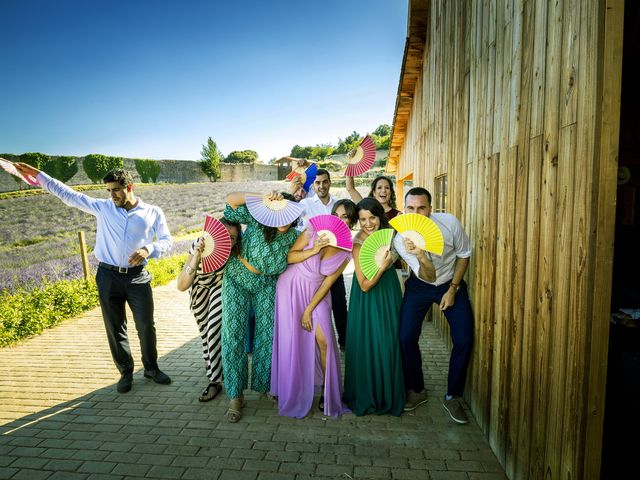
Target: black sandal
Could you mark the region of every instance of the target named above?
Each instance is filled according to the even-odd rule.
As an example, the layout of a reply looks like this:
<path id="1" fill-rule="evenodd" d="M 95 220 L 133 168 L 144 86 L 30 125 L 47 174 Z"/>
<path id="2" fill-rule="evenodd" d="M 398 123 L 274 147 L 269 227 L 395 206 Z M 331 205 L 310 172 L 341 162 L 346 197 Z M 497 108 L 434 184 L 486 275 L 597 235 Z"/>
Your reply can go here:
<path id="1" fill-rule="evenodd" d="M 209 384 L 202 393 L 198 399 L 201 402 L 207 402 L 213 400 L 222 390 L 222 386 L 218 383 L 209 383 Z"/>

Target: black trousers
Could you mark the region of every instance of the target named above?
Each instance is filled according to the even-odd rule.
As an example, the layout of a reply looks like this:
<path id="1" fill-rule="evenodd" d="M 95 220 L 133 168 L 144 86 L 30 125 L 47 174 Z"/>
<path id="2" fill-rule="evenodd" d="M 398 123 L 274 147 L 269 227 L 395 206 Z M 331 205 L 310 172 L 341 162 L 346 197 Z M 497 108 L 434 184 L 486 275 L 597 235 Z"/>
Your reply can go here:
<path id="1" fill-rule="evenodd" d="M 134 369 L 134 362 L 131 354 L 127 332 L 127 321 L 125 307 L 125 303 L 129 304 L 132 312 L 140 343 L 142 355 L 142 362 L 145 370 L 158 370 L 157 357 L 156 334 L 153 316 L 154 308 L 151 285 L 151 276 L 145 268 L 137 269 L 129 273 L 122 273 L 99 266 L 96 276 L 96 280 L 106 333 L 113 360 L 121 374 L 132 373 Z"/>
<path id="2" fill-rule="evenodd" d="M 347 313 L 346 291 L 343 276 L 341 275 L 334 283 L 331 288 L 332 310 L 333 313 L 335 326 L 338 334 L 338 342 L 341 347 L 345 347 L 346 341 Z"/>

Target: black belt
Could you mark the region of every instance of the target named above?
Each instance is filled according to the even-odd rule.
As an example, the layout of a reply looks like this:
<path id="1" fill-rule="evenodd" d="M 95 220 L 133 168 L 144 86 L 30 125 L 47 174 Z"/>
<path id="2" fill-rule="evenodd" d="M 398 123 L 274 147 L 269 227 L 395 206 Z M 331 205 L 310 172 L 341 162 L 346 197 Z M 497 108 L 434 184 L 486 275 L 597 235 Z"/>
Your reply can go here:
<path id="1" fill-rule="evenodd" d="M 110 270 L 117 271 L 118 273 L 125 274 L 131 273 L 132 274 L 139 273 L 146 265 L 140 265 L 132 267 L 123 267 L 115 266 L 101 262 L 99 262 L 99 267 L 104 268 Z"/>

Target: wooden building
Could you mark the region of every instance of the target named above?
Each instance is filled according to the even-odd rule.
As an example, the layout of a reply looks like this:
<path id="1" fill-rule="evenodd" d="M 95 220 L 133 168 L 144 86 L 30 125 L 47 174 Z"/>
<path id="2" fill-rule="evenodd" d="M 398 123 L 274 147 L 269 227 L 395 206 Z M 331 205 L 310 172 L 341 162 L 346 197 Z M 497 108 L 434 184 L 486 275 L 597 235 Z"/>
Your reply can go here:
<path id="1" fill-rule="evenodd" d="M 274 163 L 278 168 L 278 173 L 277 180 L 284 180 L 287 176 L 292 171 L 294 167 L 294 161 L 302 160 L 294 157 L 287 156 L 277 159 Z"/>
<path id="2" fill-rule="evenodd" d="M 410 184 L 424 186 L 432 192 L 434 211 L 449 211 L 459 218 L 472 240 L 473 252 L 467 277 L 475 318 L 475 347 L 464 398 L 510 478 L 600 478 L 610 311 L 620 117 L 624 0 L 409 0 L 408 30 L 395 111 L 388 172 L 396 175 L 400 198 Z M 444 338 L 448 338 L 447 322 L 436 314 L 434 319 Z"/>

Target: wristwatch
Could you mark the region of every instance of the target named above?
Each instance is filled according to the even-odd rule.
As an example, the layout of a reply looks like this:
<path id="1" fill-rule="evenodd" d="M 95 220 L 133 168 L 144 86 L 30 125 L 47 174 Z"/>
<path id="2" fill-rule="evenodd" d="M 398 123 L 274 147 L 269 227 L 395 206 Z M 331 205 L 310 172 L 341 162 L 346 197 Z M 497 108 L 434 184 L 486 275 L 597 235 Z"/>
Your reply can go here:
<path id="1" fill-rule="evenodd" d="M 459 291 L 460 287 L 460 285 L 452 281 L 449 286 L 454 288 L 456 292 Z"/>

